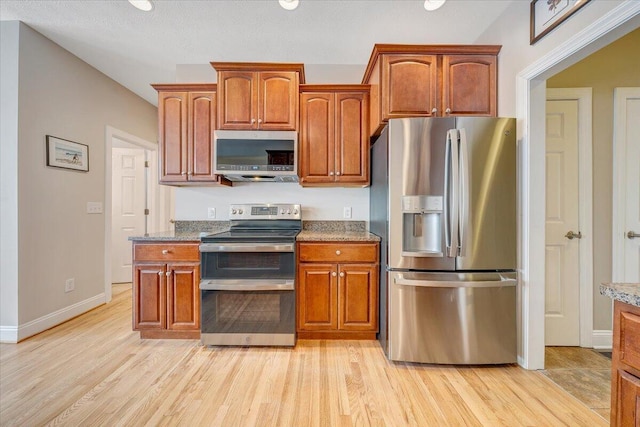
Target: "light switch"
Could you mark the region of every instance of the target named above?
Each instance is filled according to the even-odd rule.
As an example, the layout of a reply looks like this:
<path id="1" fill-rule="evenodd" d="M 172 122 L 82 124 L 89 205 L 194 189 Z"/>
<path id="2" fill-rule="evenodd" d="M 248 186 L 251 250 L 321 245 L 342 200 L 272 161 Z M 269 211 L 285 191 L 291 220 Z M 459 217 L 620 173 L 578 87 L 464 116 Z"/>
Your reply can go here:
<path id="1" fill-rule="evenodd" d="M 87 205 L 86 210 L 88 214 L 102 214 L 103 212 L 103 207 L 102 202 L 87 202 Z"/>
<path id="2" fill-rule="evenodd" d="M 216 209 L 213 207 L 209 207 L 207 211 L 208 219 L 215 219 L 216 217 Z"/>

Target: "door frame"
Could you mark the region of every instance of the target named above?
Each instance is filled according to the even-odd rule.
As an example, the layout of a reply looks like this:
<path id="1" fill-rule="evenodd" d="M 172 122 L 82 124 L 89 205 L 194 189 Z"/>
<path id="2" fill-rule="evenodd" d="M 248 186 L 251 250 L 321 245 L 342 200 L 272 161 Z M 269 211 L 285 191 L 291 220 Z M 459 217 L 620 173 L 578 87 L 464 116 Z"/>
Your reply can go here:
<path id="1" fill-rule="evenodd" d="M 144 149 L 152 153 L 150 161 L 148 186 L 151 200 L 149 207 L 151 213 L 149 221 L 151 231 L 157 231 L 157 227 L 167 222 L 174 206 L 172 193 L 166 195 L 164 191 L 160 191 L 157 175 L 157 161 L 158 145 L 108 125 L 105 128 L 105 189 L 104 212 L 105 220 L 104 241 L 105 302 L 110 302 L 112 298 L 111 250 L 112 216 L 112 138 L 117 138 Z"/>
<path id="2" fill-rule="evenodd" d="M 519 204 L 519 241 L 518 332 L 518 364 L 527 369 L 544 369 L 545 344 L 544 340 L 545 222 L 545 125 L 546 79 L 565 69 L 636 28 L 638 21 L 633 19 L 640 14 L 640 2 L 628 0 L 623 2 L 537 60 L 519 73 L 516 78 L 516 104 L 518 123 L 518 155 L 520 197 Z"/>
<path id="3" fill-rule="evenodd" d="M 624 114 L 619 114 L 622 112 L 626 113 L 626 101 L 633 93 L 638 91 L 638 87 L 615 87 L 614 92 L 613 145 L 613 185 L 612 194 L 613 198 L 612 225 L 612 282 L 624 282 L 624 239 L 620 240 L 620 236 L 625 234 L 625 212 L 620 207 L 619 201 L 623 195 L 626 195 L 626 163 L 625 152 L 626 150 L 625 137 L 620 119 Z M 619 190 L 624 187 L 624 191 Z"/>
<path id="4" fill-rule="evenodd" d="M 578 102 L 578 142 L 579 228 L 583 236 L 580 240 L 579 253 L 579 341 L 580 347 L 592 347 L 593 339 L 593 225 L 592 217 L 593 213 L 592 142 L 592 88 L 547 88 L 546 93 L 547 101 L 560 100 L 574 100 Z"/>

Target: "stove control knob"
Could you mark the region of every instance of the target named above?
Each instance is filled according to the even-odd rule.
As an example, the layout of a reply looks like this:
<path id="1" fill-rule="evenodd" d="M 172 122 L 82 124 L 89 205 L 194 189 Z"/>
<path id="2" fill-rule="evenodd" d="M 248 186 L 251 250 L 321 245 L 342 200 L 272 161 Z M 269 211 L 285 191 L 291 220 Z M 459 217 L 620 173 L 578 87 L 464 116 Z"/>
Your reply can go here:
<path id="1" fill-rule="evenodd" d="M 281 209 L 280 214 L 283 215 L 284 215 L 285 212 L 284 209 Z"/>
<path id="2" fill-rule="evenodd" d="M 235 215 L 237 212 L 237 210 L 236 209 L 232 209 L 231 212 L 231 213 Z"/>
<path id="3" fill-rule="evenodd" d="M 291 210 L 287 210 L 286 214 L 287 213 L 289 216 L 291 214 Z"/>
<path id="4" fill-rule="evenodd" d="M 298 214 L 298 210 L 296 209 L 294 209 L 293 214 L 296 215 Z"/>
<path id="5" fill-rule="evenodd" d="M 241 216 L 243 213 L 243 209 L 239 209 L 238 212 Z"/>

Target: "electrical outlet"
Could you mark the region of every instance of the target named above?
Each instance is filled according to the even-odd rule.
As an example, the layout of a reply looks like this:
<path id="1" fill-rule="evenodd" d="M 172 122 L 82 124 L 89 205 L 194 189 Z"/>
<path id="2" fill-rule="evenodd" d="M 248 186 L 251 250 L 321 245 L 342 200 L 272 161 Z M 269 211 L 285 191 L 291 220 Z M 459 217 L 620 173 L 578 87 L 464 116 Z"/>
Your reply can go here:
<path id="1" fill-rule="evenodd" d="M 215 219 L 216 217 L 216 208 L 212 207 L 209 207 L 207 211 L 208 220 L 209 219 Z"/>
<path id="2" fill-rule="evenodd" d="M 101 202 L 87 202 L 86 210 L 88 214 L 99 214 L 103 213 L 103 209 L 102 204 Z"/>
<path id="3" fill-rule="evenodd" d="M 69 279 L 67 279 L 65 283 L 65 293 L 71 292 L 72 291 L 75 289 L 75 279 L 73 278 Z"/>
<path id="4" fill-rule="evenodd" d="M 345 219 L 351 219 L 352 217 L 352 208 L 350 207 L 344 207 L 344 211 L 343 215 Z"/>

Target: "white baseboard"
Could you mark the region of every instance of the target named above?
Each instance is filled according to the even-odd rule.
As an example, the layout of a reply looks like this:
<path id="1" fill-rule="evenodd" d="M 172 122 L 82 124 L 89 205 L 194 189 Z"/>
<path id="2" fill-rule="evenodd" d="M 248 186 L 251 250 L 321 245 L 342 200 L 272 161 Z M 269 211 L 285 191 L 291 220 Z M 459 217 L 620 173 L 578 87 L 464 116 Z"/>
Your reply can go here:
<path id="1" fill-rule="evenodd" d="M 593 330 L 593 349 L 612 349 L 612 341 L 613 335 L 612 330 Z"/>
<path id="2" fill-rule="evenodd" d="M 24 339 L 49 329 L 105 303 L 106 293 L 102 293 L 95 296 L 36 319 L 26 323 L 17 327 L 5 326 L 0 326 L 0 342 L 5 343 L 16 343 Z"/>

